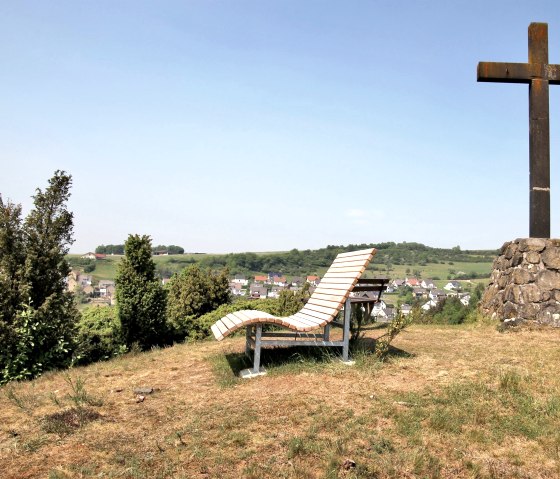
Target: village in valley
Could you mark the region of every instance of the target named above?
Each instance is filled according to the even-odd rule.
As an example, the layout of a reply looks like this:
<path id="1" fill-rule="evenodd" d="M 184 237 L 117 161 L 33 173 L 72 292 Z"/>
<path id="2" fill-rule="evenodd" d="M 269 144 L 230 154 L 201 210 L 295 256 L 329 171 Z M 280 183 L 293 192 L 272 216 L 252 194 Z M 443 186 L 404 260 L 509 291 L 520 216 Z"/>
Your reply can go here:
<path id="1" fill-rule="evenodd" d="M 414 303 L 426 312 L 448 297 L 458 297 L 464 306 L 468 306 L 471 296 L 469 292 L 463 292 L 461 282 L 452 280 L 446 283 L 442 289 L 437 288 L 435 283 L 430 279 L 421 279 L 414 277 L 406 277 L 402 279 L 391 279 L 381 300 L 375 303 L 372 310 L 372 316 L 379 321 L 389 321 L 394 318 L 398 308 L 405 316 L 411 313 L 414 304 L 401 303 L 397 298 L 406 296 L 406 290 L 411 293 Z M 298 291 L 308 282 L 310 294 L 320 284 L 321 278 L 314 275 L 303 277 L 294 276 L 289 281 L 285 276 L 275 273 L 267 275 L 256 275 L 252 282 L 243 275 L 237 275 L 230 281 L 230 290 L 232 295 L 236 297 L 243 297 L 255 299 L 278 298 L 282 290 Z M 352 296 L 361 296 L 373 300 L 378 299 L 372 293 L 364 292 L 362 293 L 352 293 Z"/>
<path id="2" fill-rule="evenodd" d="M 409 315 L 415 305 L 425 312 L 435 307 L 447 298 L 458 298 L 466 308 L 471 300 L 471 292 L 464 290 L 462 282 L 455 280 L 450 280 L 438 287 L 434 281 L 413 276 L 403 278 L 391 278 L 381 299 L 375 302 L 371 314 L 373 319 L 379 321 L 390 321 L 395 318 L 398 309 L 405 315 Z M 249 299 L 260 299 L 279 298 L 282 291 L 286 290 L 298 293 L 305 285 L 311 294 L 322 280 L 318 275 L 296 276 L 288 277 L 279 272 L 271 272 L 266 275 L 258 275 L 250 276 L 238 274 L 231 277 L 229 284 L 230 292 L 234 300 L 238 298 Z M 102 305 L 116 305 L 115 281 L 111 279 L 101 279 L 95 280 L 93 275 L 84 272 L 73 268 L 67 280 L 67 289 L 77 294 L 83 303 Z M 98 262 L 106 259 L 108 255 L 89 252 L 80 257 Z M 373 293 L 352 293 L 353 297 L 359 295 L 374 301 L 378 299 Z M 169 282 L 170 277 L 165 277 L 161 279 L 163 286 Z M 160 256 L 155 252 L 153 256 Z"/>

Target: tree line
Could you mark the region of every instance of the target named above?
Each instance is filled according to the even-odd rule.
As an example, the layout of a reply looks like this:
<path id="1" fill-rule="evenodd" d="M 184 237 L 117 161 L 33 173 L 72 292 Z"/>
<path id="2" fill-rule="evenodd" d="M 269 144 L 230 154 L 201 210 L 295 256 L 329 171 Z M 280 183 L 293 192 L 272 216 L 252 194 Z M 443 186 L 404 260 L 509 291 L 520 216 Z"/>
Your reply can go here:
<path id="1" fill-rule="evenodd" d="M 395 265 L 407 264 L 424 266 L 429 263 L 460 262 L 491 262 L 497 254 L 497 250 L 462 250 L 458 246 L 449 249 L 429 247 L 420 243 L 402 243 L 386 242 L 380 243 L 337 245 L 330 245 L 325 248 L 314 250 L 303 250 L 293 249 L 286 253 L 270 253 L 266 254 L 244 253 L 235 253 L 223 255 L 202 256 L 199 261 L 202 267 L 219 268 L 227 267 L 234 274 L 246 274 L 257 271 L 268 272 L 281 272 L 285 274 L 298 275 L 316 273 L 320 269 L 328 267 L 339 253 L 344 252 L 370 248 L 374 248 L 378 250 L 375 260 L 376 263 Z"/>
<path id="2" fill-rule="evenodd" d="M 125 244 L 119 244 L 115 245 L 111 244 L 105 245 L 101 244 L 95 248 L 95 253 L 99 254 L 118 255 L 125 255 Z M 151 247 L 152 253 L 175 255 L 180 254 L 184 254 L 184 248 L 180 246 L 174 245 L 159 245 Z"/>

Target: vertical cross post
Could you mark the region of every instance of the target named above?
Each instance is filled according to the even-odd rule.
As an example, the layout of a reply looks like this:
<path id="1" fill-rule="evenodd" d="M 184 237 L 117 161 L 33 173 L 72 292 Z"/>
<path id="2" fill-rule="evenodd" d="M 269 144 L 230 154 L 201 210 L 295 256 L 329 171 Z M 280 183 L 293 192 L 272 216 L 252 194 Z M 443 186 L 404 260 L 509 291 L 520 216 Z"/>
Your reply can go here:
<path id="1" fill-rule="evenodd" d="M 550 155 L 549 122 L 549 84 L 560 84 L 560 65 L 548 65 L 548 25 L 544 23 L 531 23 L 528 30 L 529 54 L 529 63 L 513 63 L 479 62 L 477 70 L 477 81 L 483 82 L 529 83 L 529 136 L 530 170 L 529 178 L 530 188 L 530 218 L 529 237 L 550 238 Z"/>
<path id="2" fill-rule="evenodd" d="M 549 90 L 548 79 L 542 78 L 531 78 L 529 85 L 529 115 L 530 119 L 529 136 L 530 176 L 530 237 L 550 238 L 550 150 L 549 127 Z M 548 65 L 548 31 L 547 24 L 534 23 L 529 26 L 529 64 Z"/>

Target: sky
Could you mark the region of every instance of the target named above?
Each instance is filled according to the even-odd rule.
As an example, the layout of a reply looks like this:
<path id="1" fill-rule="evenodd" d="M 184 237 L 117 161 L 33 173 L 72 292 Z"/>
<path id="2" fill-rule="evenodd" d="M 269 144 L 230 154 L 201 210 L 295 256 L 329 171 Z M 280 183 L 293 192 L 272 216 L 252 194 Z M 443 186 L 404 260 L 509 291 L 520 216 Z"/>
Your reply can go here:
<path id="1" fill-rule="evenodd" d="M 99 244 L 122 244 L 129 234 L 150 234 L 154 244 L 180 244 L 186 251 L 219 253 L 319 248 L 329 245 L 414 241 L 435 247 L 494 250 L 506 242 L 529 234 L 528 86 L 523 84 L 476 83 L 478 61 L 527 62 L 527 28 L 532 21 L 549 24 L 549 63 L 560 64 L 560 2 L 539 0 L 515 1 L 389 0 L 351 1 L 316 0 L 48 1 L 13 0 L 0 2 L 0 194 L 29 212 L 36 187 L 45 188 L 56 169 L 68 172 L 74 179 L 68 209 L 74 213 L 74 253 L 90 252 Z M 560 238 L 560 86 L 550 86 L 551 182 L 551 235 Z"/>

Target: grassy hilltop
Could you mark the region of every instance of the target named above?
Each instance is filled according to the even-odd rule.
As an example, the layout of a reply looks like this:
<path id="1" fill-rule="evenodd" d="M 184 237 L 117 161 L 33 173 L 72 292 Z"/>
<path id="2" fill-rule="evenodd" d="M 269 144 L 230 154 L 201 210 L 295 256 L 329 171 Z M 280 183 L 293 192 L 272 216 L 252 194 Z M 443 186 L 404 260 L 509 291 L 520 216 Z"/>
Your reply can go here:
<path id="1" fill-rule="evenodd" d="M 265 351 L 264 360 L 270 374 L 253 380 L 237 379 L 234 374 L 243 366 L 244 337 L 184 344 L 58 373 L 49 373 L 34 381 L 11 384 L 0 388 L 0 461 L 4 479 L 39 478 L 62 479 L 82 477 L 175 478 L 477 478 L 557 478 L 560 473 L 560 377 L 550 365 L 560 362 L 559 331 L 526 331 L 513 334 L 498 333 L 493 325 L 427 326 L 414 325 L 394 341 L 395 347 L 386 362 L 377 362 L 370 355 L 356 354 L 353 368 L 327 357 L 314 357 L 302 351 L 288 356 L 277 351 Z M 139 387 L 154 388 L 142 398 L 133 391 Z"/>

